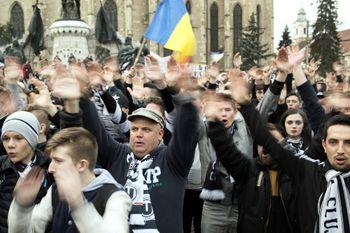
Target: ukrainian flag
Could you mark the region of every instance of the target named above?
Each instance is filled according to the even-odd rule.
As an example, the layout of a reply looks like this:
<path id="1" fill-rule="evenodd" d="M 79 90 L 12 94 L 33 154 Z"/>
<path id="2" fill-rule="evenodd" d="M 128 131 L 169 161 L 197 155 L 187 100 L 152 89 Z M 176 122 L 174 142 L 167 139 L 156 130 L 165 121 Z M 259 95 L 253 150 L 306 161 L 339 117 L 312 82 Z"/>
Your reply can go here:
<path id="1" fill-rule="evenodd" d="M 188 14 L 183 0 L 162 0 L 159 5 L 151 22 L 145 34 L 145 38 L 152 40 L 161 44 L 166 48 L 175 51 L 175 59 L 179 62 L 185 62 L 189 60 L 193 55 L 195 51 L 195 38 L 190 21 L 189 14 Z"/>

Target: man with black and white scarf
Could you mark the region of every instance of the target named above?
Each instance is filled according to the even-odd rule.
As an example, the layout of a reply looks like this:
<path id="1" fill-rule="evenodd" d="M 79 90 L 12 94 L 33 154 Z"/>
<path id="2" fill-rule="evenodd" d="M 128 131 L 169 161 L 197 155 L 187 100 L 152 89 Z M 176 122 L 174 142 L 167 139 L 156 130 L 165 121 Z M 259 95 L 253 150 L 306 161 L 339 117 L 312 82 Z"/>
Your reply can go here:
<path id="1" fill-rule="evenodd" d="M 132 232 L 163 233 L 179 233 L 183 232 L 182 216 L 183 200 L 187 177 L 193 161 L 195 149 L 198 139 L 198 118 L 197 111 L 190 96 L 179 96 L 173 100 L 177 106 L 177 117 L 172 138 L 168 146 L 164 146 L 162 142 L 165 122 L 161 114 L 150 109 L 142 108 L 134 111 L 128 118 L 130 122 L 130 145 L 122 144 L 113 140 L 99 121 L 94 104 L 87 99 L 80 99 L 80 107 L 82 111 L 83 127 L 90 131 L 96 137 L 99 147 L 98 161 L 103 168 L 107 169 L 118 182 L 123 185 L 131 198 L 133 206 L 130 215 L 130 222 Z"/>
<path id="2" fill-rule="evenodd" d="M 255 141 L 269 152 L 277 162 L 283 171 L 287 173 L 294 183 L 296 188 L 298 213 L 299 230 L 306 233 L 315 232 L 350 232 L 350 197 L 349 193 L 350 187 L 350 117 L 343 115 L 338 115 L 331 118 L 325 123 L 324 132 L 323 147 L 327 155 L 327 159 L 324 163 L 317 160 L 313 160 L 304 155 L 297 157 L 293 153 L 283 148 L 281 144 L 286 144 L 282 139 L 279 144 L 268 132 L 262 123 L 257 113 L 252 105 L 246 103 L 242 105 L 241 111 L 247 123 Z"/>

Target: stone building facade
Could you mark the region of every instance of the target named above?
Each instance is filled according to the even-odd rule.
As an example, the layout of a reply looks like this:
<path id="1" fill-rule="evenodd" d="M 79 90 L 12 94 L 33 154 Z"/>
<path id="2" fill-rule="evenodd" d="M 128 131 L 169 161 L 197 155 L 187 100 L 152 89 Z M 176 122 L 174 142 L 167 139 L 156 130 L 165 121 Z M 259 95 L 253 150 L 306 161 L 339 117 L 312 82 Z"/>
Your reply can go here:
<path id="1" fill-rule="evenodd" d="M 247 26 L 249 17 L 253 12 L 257 17 L 257 21 L 264 32 L 261 39 L 261 43 L 267 43 L 269 47 L 268 55 L 273 53 L 273 0 L 187 0 L 186 5 L 189 12 L 197 43 L 197 51 L 193 62 L 204 64 L 208 63 L 212 51 L 224 50 L 225 54 L 223 61 L 223 68 L 227 68 L 232 66 L 232 59 L 234 51 L 238 49 L 238 42 L 240 33 L 245 26 Z M 156 9 L 159 0 L 103 0 L 102 2 L 116 30 L 123 36 L 131 36 L 134 41 L 139 41 L 146 29 Z M 14 21 L 15 25 L 23 25 L 25 32 L 28 27 L 33 11 L 32 6 L 37 0 L 0 0 L 0 7 L 1 11 L 0 18 L 0 24 L 4 24 L 9 21 Z M 41 8 L 45 29 L 48 29 L 53 22 L 60 18 L 61 0 L 39 0 L 39 8 Z M 93 30 L 97 12 L 100 6 L 100 0 L 80 0 L 81 19 L 84 20 Z M 161 55 L 167 54 L 162 47 L 154 43 L 148 43 L 151 50 Z M 92 38 L 89 43 L 90 50 L 97 44 Z M 47 38 L 46 43 L 50 52 L 50 38 Z"/>

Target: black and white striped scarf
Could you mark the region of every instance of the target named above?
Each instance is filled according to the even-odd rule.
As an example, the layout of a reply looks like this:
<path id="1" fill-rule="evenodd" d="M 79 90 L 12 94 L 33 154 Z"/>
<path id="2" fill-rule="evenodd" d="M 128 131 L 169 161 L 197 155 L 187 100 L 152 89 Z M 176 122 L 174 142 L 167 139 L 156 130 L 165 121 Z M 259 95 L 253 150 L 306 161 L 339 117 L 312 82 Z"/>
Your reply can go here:
<path id="1" fill-rule="evenodd" d="M 316 227 L 315 232 L 341 233 L 346 232 L 350 232 L 350 196 L 348 188 L 344 180 L 350 178 L 350 172 L 344 173 L 337 171 L 333 170 L 329 170 L 325 175 L 327 182 L 327 188 L 325 192 L 320 196 L 318 205 L 319 219 L 318 224 Z"/>
<path id="2" fill-rule="evenodd" d="M 153 157 L 147 155 L 141 160 L 136 159 L 133 153 L 129 153 L 127 160 L 131 162 L 130 163 L 127 179 L 125 186 L 125 188 L 131 198 L 132 202 L 132 208 L 130 214 L 129 224 L 131 225 L 131 229 L 133 233 L 159 233 L 158 229 L 157 231 L 156 221 L 153 209 L 150 195 L 144 174 L 144 171 L 148 169 L 151 165 L 153 161 Z"/>

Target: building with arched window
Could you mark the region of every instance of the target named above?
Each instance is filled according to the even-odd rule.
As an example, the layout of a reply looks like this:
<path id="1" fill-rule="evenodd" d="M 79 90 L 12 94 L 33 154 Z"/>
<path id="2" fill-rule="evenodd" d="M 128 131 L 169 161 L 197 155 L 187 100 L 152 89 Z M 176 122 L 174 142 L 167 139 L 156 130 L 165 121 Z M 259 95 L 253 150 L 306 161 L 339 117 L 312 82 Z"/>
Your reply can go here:
<path id="1" fill-rule="evenodd" d="M 261 29 L 264 32 L 259 40 L 269 45 L 269 54 L 273 54 L 273 0 L 186 0 L 185 3 L 190 16 L 197 43 L 197 50 L 193 60 L 195 63 L 208 64 L 211 52 L 223 50 L 225 55 L 222 61 L 222 68 L 228 68 L 232 66 L 232 61 L 233 53 L 238 50 L 240 38 L 242 31 L 247 24 L 250 16 L 253 12 L 258 16 L 257 19 Z M 101 0 L 104 6 L 112 24 L 121 36 L 131 36 L 134 41 L 139 41 L 146 29 L 155 12 L 159 0 Z M 15 22 L 16 28 L 15 27 L 17 38 L 25 38 L 28 26 L 33 13 L 32 6 L 37 0 L 16 1 L 12 0 L 1 0 L 0 3 L 1 12 L 0 17 L 0 24 L 4 24 L 10 21 Z M 48 29 L 53 22 L 60 18 L 61 0 L 38 0 L 41 11 L 45 29 Z M 95 23 L 96 15 L 100 6 L 100 0 L 80 0 L 80 7 L 81 17 L 93 30 Z M 161 55 L 166 55 L 171 52 L 164 49 L 156 43 L 150 42 L 148 44 L 151 50 Z M 94 40 L 89 40 L 89 47 L 93 48 L 96 44 Z M 50 42 L 47 37 L 46 44 L 50 49 Z"/>
<path id="2" fill-rule="evenodd" d="M 118 12 L 116 2 L 113 0 L 106 0 L 104 3 L 104 8 L 109 19 L 111 23 L 115 30 L 118 30 Z"/>
<path id="3" fill-rule="evenodd" d="M 13 3 L 13 4 L 10 11 L 10 21 L 13 31 L 13 33 L 16 39 L 20 39 L 23 37 L 24 31 L 24 15 L 23 10 L 20 4 L 17 1 Z"/>

